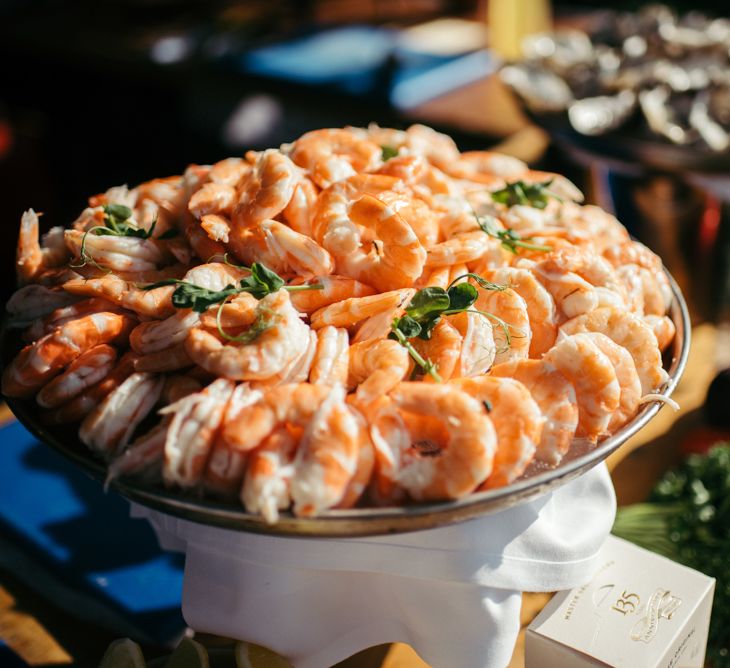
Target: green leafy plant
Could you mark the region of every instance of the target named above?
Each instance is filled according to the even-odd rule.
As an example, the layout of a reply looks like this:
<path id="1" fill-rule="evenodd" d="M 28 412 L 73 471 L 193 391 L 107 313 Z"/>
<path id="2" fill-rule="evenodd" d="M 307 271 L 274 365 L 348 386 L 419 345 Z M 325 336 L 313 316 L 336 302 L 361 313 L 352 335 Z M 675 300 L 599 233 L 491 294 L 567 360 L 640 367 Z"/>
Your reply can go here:
<path id="1" fill-rule="evenodd" d="M 619 508 L 613 530 L 614 534 L 713 577 L 717 580 L 708 644 L 708 658 L 714 668 L 730 668 L 730 544 L 730 444 L 722 444 L 711 449 L 704 455 L 690 455 L 677 470 L 668 471 L 655 486 L 647 502 Z"/>

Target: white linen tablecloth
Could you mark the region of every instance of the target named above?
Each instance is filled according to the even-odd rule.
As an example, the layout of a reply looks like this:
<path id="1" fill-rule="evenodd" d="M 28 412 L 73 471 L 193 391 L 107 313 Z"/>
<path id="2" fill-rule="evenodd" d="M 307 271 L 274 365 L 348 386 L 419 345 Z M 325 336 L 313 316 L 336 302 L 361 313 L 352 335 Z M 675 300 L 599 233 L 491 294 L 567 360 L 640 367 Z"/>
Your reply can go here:
<path id="1" fill-rule="evenodd" d="M 326 668 L 361 650 L 381 643 L 399 641 L 409 643 L 433 668 L 499 668 L 508 665 L 519 629 L 521 592 L 565 590 L 589 582 L 597 566 L 597 554 L 612 526 L 616 507 L 613 487 L 604 463 L 573 481 L 530 502 L 485 517 L 445 527 L 403 534 L 347 539 L 287 538 L 238 532 L 189 522 L 135 505 L 132 514 L 149 519 L 163 548 L 186 552 L 182 615 L 193 629 L 261 644 L 288 658 L 296 668 Z"/>

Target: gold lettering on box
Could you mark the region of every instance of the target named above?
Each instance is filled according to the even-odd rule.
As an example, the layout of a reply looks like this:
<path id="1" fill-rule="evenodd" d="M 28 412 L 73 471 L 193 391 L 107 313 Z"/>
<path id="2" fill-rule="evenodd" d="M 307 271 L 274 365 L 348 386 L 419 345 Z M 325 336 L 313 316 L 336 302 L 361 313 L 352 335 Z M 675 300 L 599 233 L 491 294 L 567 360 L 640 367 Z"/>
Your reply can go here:
<path id="1" fill-rule="evenodd" d="M 624 615 L 632 613 L 636 611 L 636 609 L 640 602 L 640 598 L 638 594 L 634 593 L 630 593 L 624 590 L 619 598 L 611 609 Z"/>
<path id="2" fill-rule="evenodd" d="M 681 598 L 672 596 L 669 590 L 657 589 L 652 595 L 649 600 L 644 617 L 638 620 L 632 628 L 630 635 L 632 640 L 648 643 L 654 638 L 657 632 L 659 619 L 663 618 L 667 619 L 671 619 L 674 612 L 678 609 L 681 604 Z"/>

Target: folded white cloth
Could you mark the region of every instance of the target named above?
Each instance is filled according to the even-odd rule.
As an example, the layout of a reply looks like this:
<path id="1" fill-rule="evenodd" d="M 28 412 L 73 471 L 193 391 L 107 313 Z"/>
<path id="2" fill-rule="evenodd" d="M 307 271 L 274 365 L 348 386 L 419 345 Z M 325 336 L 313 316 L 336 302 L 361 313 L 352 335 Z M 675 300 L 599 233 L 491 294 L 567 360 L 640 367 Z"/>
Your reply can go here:
<path id="1" fill-rule="evenodd" d="M 349 539 L 286 538 L 232 531 L 193 523 L 136 506 L 132 513 L 150 520 L 163 547 L 186 552 L 182 614 L 192 628 L 261 644 L 288 658 L 296 668 L 325 668 L 365 648 L 390 641 L 408 642 L 433 668 L 499 668 L 508 665 L 519 628 L 521 591 L 557 591 L 587 583 L 595 573 L 597 554 L 612 526 L 616 506 L 612 483 L 603 463 L 582 476 L 537 499 L 497 513 L 455 525 L 403 534 Z"/>

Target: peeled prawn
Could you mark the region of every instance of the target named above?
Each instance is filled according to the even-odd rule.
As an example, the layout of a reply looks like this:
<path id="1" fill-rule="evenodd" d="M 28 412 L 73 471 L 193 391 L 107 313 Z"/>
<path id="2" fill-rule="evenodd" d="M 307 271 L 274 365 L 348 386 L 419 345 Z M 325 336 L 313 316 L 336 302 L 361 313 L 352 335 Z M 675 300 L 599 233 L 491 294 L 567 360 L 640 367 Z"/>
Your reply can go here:
<path id="1" fill-rule="evenodd" d="M 402 462 L 397 476 L 398 482 L 412 498 L 419 500 L 439 500 L 460 498 L 472 492 L 491 474 L 496 447 L 496 433 L 484 408 L 479 402 L 454 386 L 404 382 L 399 384 L 389 395 L 400 410 L 436 418 L 442 421 L 449 438 L 448 443 L 441 444 L 440 456 L 422 455 L 417 448 L 412 447 L 402 455 Z M 418 434 L 411 434 L 411 442 L 418 442 Z"/>
<path id="2" fill-rule="evenodd" d="M 4 370 L 2 378 L 2 391 L 6 396 L 17 397 L 27 397 L 34 394 L 84 352 L 98 345 L 115 342 L 126 337 L 134 323 L 133 319 L 123 314 L 104 312 L 98 312 L 65 323 L 33 344 L 26 347 L 16 356 Z"/>
<path id="3" fill-rule="evenodd" d="M 482 376 L 477 378 L 459 379 L 452 381 L 456 387 L 483 403 L 496 431 L 497 445 L 491 474 L 479 489 L 491 489 L 509 484 L 521 475 L 534 457 L 540 438 L 545 419 L 539 407 L 526 387 L 516 379 L 490 376 Z"/>
<path id="4" fill-rule="evenodd" d="M 512 378 L 522 383 L 528 390 L 545 418 L 535 455 L 537 460 L 553 466 L 557 465 L 570 447 L 577 428 L 578 420 L 578 412 L 575 389 L 565 376 L 546 360 L 521 359 L 496 365 L 491 369 L 490 376 Z"/>
<path id="5" fill-rule="evenodd" d="M 662 366 L 661 355 L 656 337 L 650 327 L 636 315 L 613 308 L 605 307 L 577 317 L 563 324 L 559 330 L 566 334 L 572 334 L 591 331 L 603 333 L 619 345 L 627 349 L 634 360 L 644 394 L 653 392 L 666 382 L 668 376 Z"/>

